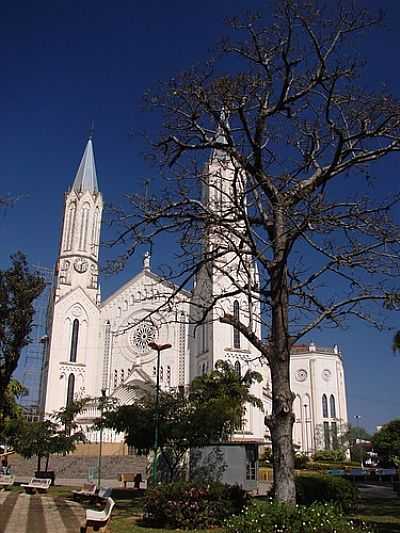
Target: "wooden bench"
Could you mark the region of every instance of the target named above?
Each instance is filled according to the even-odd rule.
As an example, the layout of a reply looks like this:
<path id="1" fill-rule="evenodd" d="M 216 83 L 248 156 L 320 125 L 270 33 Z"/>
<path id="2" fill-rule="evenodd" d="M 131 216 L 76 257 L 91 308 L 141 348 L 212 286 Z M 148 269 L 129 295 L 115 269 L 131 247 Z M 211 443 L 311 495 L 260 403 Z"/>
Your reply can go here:
<path id="1" fill-rule="evenodd" d="M 21 484 L 21 488 L 22 486 L 24 488 L 26 493 L 31 494 L 35 494 L 36 490 L 41 493 L 47 493 L 52 481 L 51 479 L 45 478 L 41 479 L 33 477 L 30 482 L 31 483 L 25 484 Z"/>
<path id="2" fill-rule="evenodd" d="M 100 511 L 88 509 L 86 512 L 86 520 L 84 525 L 80 529 L 80 533 L 85 533 L 88 527 L 92 527 L 96 531 L 106 526 L 111 516 L 112 511 L 115 505 L 114 499 L 108 497 L 106 503 L 104 510 Z"/>
<path id="3" fill-rule="evenodd" d="M 72 491 L 73 497 L 74 500 L 78 501 L 86 499 L 90 499 L 96 496 L 96 488 L 97 490 L 96 484 L 90 483 L 85 483 L 82 488 L 83 489 Z"/>
<path id="4" fill-rule="evenodd" d="M 0 489 L 6 489 L 10 487 L 14 484 L 15 478 L 15 476 L 10 474 L 0 474 Z"/>

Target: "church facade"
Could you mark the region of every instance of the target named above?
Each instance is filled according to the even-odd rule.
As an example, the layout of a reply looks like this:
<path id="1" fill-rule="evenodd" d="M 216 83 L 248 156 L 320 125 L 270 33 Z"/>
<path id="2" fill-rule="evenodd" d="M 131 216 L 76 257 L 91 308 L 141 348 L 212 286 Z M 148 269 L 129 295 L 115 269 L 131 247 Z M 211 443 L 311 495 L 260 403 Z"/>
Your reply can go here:
<path id="1" fill-rule="evenodd" d="M 40 401 L 42 413 L 47 416 L 79 397 L 99 398 L 103 392 L 123 403 L 131 403 L 134 399 L 131 385 L 142 387 L 154 387 L 157 371 L 156 354 L 149 344 L 155 342 L 172 346 L 162 352 L 159 377 L 161 387 L 165 390 L 188 386 L 194 377 L 209 372 L 220 358 L 227 361 L 241 374 L 252 368 L 262 375 L 262 382 L 254 384 L 251 392 L 263 400 L 264 412 L 249 405 L 241 431 L 234 435 L 234 441 L 268 444 L 269 440 L 264 420 L 265 415 L 271 412 L 271 385 L 268 367 L 251 344 L 233 327 L 219 321 L 224 312 L 243 313 L 257 334 L 261 336 L 261 326 L 256 318 L 260 312 L 258 304 L 244 298 L 222 298 L 210 309 L 207 304 L 229 289 L 233 276 L 244 276 L 234 259 L 200 270 L 192 291 L 178 290 L 175 285 L 163 279 L 151 270 L 150 256 L 145 254 L 142 271 L 102 302 L 99 287 L 99 247 L 103 201 L 98 186 L 92 140 L 89 139 L 72 186 L 66 194 L 59 252 L 56 265 L 53 295 L 49 306 L 47 343 L 42 368 Z M 291 358 L 291 387 L 295 397 L 293 407 L 295 417 L 294 442 L 297 449 L 309 454 L 318 449 L 332 447 L 347 422 L 346 390 L 342 356 L 338 348 L 321 348 L 312 344 L 295 346 Z M 209 176 L 222 176 L 221 187 L 228 198 L 231 176 L 216 153 L 209 160 Z M 95 407 L 88 407 L 82 421 L 89 440 L 96 441 L 97 433 L 91 430 L 91 423 L 98 414 Z M 214 195 L 217 190 L 210 181 L 203 186 L 203 199 L 216 209 L 220 205 Z M 259 277 L 255 262 L 244 270 L 256 284 Z M 120 440 L 124 437 L 110 431 L 103 434 L 106 441 Z M 198 316 L 203 308 L 209 309 L 204 317 Z M 201 324 L 194 326 L 194 319 Z"/>

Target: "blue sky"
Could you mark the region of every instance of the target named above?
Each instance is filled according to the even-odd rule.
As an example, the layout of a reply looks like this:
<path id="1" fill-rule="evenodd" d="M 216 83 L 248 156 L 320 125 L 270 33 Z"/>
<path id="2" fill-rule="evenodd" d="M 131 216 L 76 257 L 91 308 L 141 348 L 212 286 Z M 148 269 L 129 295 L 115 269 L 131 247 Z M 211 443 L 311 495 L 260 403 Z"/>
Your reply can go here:
<path id="1" fill-rule="evenodd" d="M 205 0 L 193 3 L 183 1 L 109 2 L 88 0 L 84 2 L 29 2 L 25 1 L 2 4 L 0 15 L 0 66 L 2 82 L 0 86 L 0 192 L 20 197 L 14 208 L 0 211 L 0 266 L 6 266 L 9 255 L 18 249 L 26 253 L 31 263 L 52 267 L 56 258 L 64 193 L 73 179 L 93 120 L 95 125 L 94 145 L 100 188 L 107 202 L 120 203 L 123 193 L 142 190 L 144 178 L 156 179 L 156 171 L 146 165 L 143 156 L 145 148 L 141 131 L 157 132 L 158 117 L 143 112 L 141 98 L 145 90 L 207 57 L 210 48 L 226 33 L 225 18 L 253 8 L 268 10 L 269 3 L 255 0 Z M 345 359 L 350 417 L 361 416 L 361 424 L 372 430 L 377 425 L 400 415 L 398 384 L 400 373 L 400 358 L 391 354 L 391 332 L 379 333 L 362 325 L 353 325 L 349 330 L 320 332 L 311 338 L 322 345 L 340 344 Z M 373 85 L 387 82 L 395 94 L 400 94 L 400 75 L 398 67 L 398 29 L 400 21 L 400 3 L 393 0 L 381 0 L 378 5 L 387 11 L 386 28 L 366 42 L 363 50 L 369 59 L 367 84 Z M 136 257 L 118 278 L 106 278 L 102 284 L 104 295 L 136 273 L 142 257 Z M 378 169 L 390 176 L 394 190 L 399 191 L 398 162 L 393 158 Z M 154 265 L 161 264 L 167 250 L 155 250 Z M 375 7 L 376 2 L 364 0 L 363 5 Z M 111 251 L 103 250 L 102 257 L 109 257 Z M 400 322 L 399 316 L 392 315 L 393 323 Z"/>

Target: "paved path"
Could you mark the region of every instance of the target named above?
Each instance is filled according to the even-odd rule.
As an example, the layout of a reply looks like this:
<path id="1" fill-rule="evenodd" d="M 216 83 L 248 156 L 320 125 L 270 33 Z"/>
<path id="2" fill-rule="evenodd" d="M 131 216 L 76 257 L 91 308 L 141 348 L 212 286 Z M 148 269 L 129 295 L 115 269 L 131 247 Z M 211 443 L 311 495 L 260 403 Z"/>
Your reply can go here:
<path id="1" fill-rule="evenodd" d="M 72 501 L 69 501 L 62 497 L 57 497 L 53 498 L 46 495 L 29 495 L 22 493 L 4 491 L 0 493 L 0 532 L 5 533 L 78 533 L 84 517 L 84 510 L 80 505 Z"/>

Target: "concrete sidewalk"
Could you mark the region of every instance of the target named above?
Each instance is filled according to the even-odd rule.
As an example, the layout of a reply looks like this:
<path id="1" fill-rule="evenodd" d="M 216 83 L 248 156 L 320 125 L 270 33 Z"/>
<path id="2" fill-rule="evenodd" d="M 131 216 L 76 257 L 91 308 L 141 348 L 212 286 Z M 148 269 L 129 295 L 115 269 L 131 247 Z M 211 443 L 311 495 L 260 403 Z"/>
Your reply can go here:
<path id="1" fill-rule="evenodd" d="M 0 531 L 3 533 L 75 533 L 79 531 L 85 517 L 85 513 L 83 507 L 75 502 L 67 500 L 62 497 L 57 497 L 53 498 L 46 495 L 29 495 L 24 493 L 10 492 L 4 491 L 0 493 Z"/>

